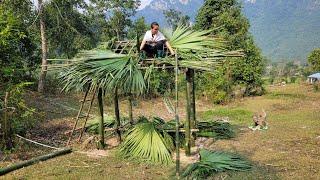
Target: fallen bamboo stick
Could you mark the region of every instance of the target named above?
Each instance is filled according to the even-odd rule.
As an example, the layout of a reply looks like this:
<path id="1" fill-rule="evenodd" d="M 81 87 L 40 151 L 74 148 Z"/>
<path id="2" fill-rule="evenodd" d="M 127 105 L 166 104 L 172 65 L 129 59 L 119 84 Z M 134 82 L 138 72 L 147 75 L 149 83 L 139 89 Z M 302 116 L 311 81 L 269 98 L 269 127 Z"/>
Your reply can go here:
<path id="1" fill-rule="evenodd" d="M 42 161 L 43 161 L 59 156 L 67 154 L 72 152 L 72 149 L 70 148 L 66 148 L 68 149 L 63 149 L 55 151 L 55 152 L 40 156 L 31 159 L 26 161 L 20 162 L 16 164 L 3 168 L 0 169 L 0 176 L 4 175 L 10 172 L 17 170 L 21 168 L 26 167 L 39 162 Z"/>

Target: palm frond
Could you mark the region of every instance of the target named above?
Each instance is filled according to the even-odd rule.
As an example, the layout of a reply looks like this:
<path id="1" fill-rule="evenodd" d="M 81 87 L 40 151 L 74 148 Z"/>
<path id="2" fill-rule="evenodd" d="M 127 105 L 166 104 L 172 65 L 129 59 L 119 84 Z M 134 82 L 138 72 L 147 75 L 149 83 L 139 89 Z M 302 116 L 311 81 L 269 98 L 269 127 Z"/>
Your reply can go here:
<path id="1" fill-rule="evenodd" d="M 235 171 L 247 171 L 251 169 L 252 167 L 251 163 L 246 160 L 240 156 L 235 154 L 218 151 L 210 151 L 205 149 L 201 149 L 200 152 L 200 161 L 192 164 L 188 166 L 182 175 L 184 177 L 201 178 L 205 178 L 213 174 L 214 173 L 226 171 L 230 170 Z"/>
<path id="2" fill-rule="evenodd" d="M 174 49 L 178 49 L 180 51 L 184 51 L 197 50 L 206 51 L 212 49 L 223 49 L 224 45 L 223 41 L 220 39 L 210 36 L 211 31 L 210 30 L 206 30 L 196 31 L 192 30 L 188 27 L 183 26 L 179 26 L 173 33 L 169 38 L 170 39 L 169 41 L 171 45 Z"/>
<path id="3" fill-rule="evenodd" d="M 82 90 L 90 84 L 93 87 L 106 89 L 112 91 L 116 88 L 125 93 L 142 94 L 146 89 L 146 85 L 144 80 L 144 76 L 140 70 L 139 71 L 138 62 L 134 56 L 125 55 L 121 55 L 114 53 L 110 51 L 101 51 L 93 50 L 91 51 L 85 51 L 79 54 L 75 60 L 67 66 L 62 68 L 61 72 L 59 76 L 63 85 L 63 91 Z"/>
<path id="4" fill-rule="evenodd" d="M 130 130 L 128 132 L 123 143 L 120 148 L 120 153 L 126 157 L 130 157 L 147 160 L 152 162 L 159 163 L 168 164 L 172 162 L 172 158 L 171 155 L 174 149 L 174 146 L 172 138 L 169 134 L 164 131 L 157 128 L 157 125 L 159 125 L 160 121 L 156 121 L 150 122 L 143 121 L 137 124 Z"/>

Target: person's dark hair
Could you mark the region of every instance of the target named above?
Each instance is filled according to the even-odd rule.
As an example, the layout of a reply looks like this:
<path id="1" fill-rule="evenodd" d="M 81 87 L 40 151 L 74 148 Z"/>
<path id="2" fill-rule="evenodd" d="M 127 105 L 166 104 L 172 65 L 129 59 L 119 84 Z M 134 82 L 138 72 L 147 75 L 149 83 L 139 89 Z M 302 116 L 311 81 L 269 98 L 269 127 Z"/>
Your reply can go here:
<path id="1" fill-rule="evenodd" d="M 156 22 L 152 22 L 151 25 L 152 30 L 154 26 L 158 26 L 160 25 Z"/>

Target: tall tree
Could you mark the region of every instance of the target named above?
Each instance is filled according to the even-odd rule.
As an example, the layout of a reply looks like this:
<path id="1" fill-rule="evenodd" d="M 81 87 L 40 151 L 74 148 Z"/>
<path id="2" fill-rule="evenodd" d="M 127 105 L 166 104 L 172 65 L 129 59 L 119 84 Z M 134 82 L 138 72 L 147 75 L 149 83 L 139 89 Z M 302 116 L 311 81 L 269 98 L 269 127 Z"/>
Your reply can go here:
<path id="1" fill-rule="evenodd" d="M 43 93 L 44 89 L 45 78 L 47 73 L 47 40 L 45 30 L 44 12 L 44 5 L 42 0 L 39 0 L 38 3 L 39 14 L 40 26 L 41 41 L 42 57 L 42 65 L 40 74 L 39 79 L 38 88 L 38 92 Z"/>
<path id="2" fill-rule="evenodd" d="M 32 4 L 30 1 L 20 0 L 6 0 L 0 4 L 0 82 L 5 82 L 0 84 L 0 89 L 6 89 L 5 86 L 15 84 L 22 82 L 26 80 L 30 80 L 30 76 L 31 72 L 35 70 L 35 67 L 38 62 L 38 49 L 36 43 L 36 37 L 34 32 L 29 30 L 29 28 L 32 24 L 35 18 L 35 14 L 32 8 Z"/>
<path id="3" fill-rule="evenodd" d="M 99 12 L 99 14 L 102 14 L 107 21 L 104 32 L 107 33 L 107 38 L 110 39 L 113 37 L 117 37 L 119 39 L 123 39 L 126 37 L 128 28 L 132 25 L 132 20 L 129 18 L 135 14 L 137 9 L 140 5 L 140 0 L 129 0 L 123 1 L 117 0 L 103 1 L 95 0 L 91 0 L 92 4 L 90 5 L 93 6 L 95 11 Z"/>
<path id="4" fill-rule="evenodd" d="M 45 19 L 49 50 L 48 55 L 50 58 L 61 57 L 67 58 L 71 58 L 80 50 L 87 49 L 91 49 L 96 46 L 99 41 L 101 31 L 99 26 L 100 22 L 98 21 L 101 19 L 96 19 L 96 16 L 88 13 L 88 6 L 84 0 L 72 0 L 68 1 L 62 0 L 52 0 L 46 3 L 45 10 Z"/>
<path id="5" fill-rule="evenodd" d="M 196 18 L 195 29 L 213 29 L 213 32 L 220 37 L 224 38 L 228 42 L 226 47 L 230 50 L 242 49 L 246 55 L 245 57 L 225 64 L 223 73 L 226 78 L 231 78 L 233 85 L 240 84 L 245 86 L 247 95 L 262 93 L 262 80 L 261 80 L 265 65 L 265 59 L 261 55 L 260 49 L 256 46 L 250 33 L 249 32 L 249 22 L 246 17 L 242 14 L 241 5 L 237 0 L 206 0 L 200 9 Z"/>
<path id="6" fill-rule="evenodd" d="M 190 26 L 190 17 L 186 15 L 185 15 L 180 11 L 174 9 L 171 9 L 163 11 L 163 13 L 165 16 L 166 20 L 169 25 L 174 30 L 179 26 L 177 25 Z"/>
<path id="7" fill-rule="evenodd" d="M 309 55 L 308 58 L 308 62 L 310 65 L 313 71 L 320 71 L 320 48 L 316 48 L 318 49 L 314 49 Z"/>

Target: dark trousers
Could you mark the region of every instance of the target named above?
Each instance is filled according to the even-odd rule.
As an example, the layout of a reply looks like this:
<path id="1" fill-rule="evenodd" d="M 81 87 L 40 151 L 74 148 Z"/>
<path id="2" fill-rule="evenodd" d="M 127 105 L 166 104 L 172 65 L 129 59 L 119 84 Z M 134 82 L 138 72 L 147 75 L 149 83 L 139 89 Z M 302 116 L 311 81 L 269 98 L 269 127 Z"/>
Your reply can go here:
<path id="1" fill-rule="evenodd" d="M 160 56 L 159 55 L 159 54 L 163 54 L 164 52 L 164 47 L 165 41 L 163 40 L 164 41 L 160 41 L 153 43 L 147 42 L 144 47 L 143 49 L 146 53 L 148 57 Z"/>

